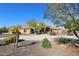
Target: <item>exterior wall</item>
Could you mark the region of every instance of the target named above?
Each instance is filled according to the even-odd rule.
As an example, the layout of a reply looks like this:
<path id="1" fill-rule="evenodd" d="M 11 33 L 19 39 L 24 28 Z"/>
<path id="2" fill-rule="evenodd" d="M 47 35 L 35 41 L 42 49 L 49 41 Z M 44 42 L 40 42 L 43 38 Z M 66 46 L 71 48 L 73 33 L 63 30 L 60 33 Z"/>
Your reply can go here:
<path id="1" fill-rule="evenodd" d="M 19 30 L 21 34 L 24 33 L 24 29 L 19 29 Z"/>
<path id="2" fill-rule="evenodd" d="M 22 34 L 31 34 L 32 33 L 32 29 L 30 28 L 23 28 L 19 29 L 19 32 Z M 9 32 L 7 33 L 11 34 L 13 33 L 9 30 Z"/>
<path id="3" fill-rule="evenodd" d="M 53 31 L 57 34 L 67 34 L 67 30 L 59 29 L 52 29 L 52 31 Z"/>
<path id="4" fill-rule="evenodd" d="M 23 28 L 21 29 L 18 30 L 22 33 L 20 34 L 31 34 L 31 29 L 29 28 Z"/>
<path id="5" fill-rule="evenodd" d="M 58 34 L 64 34 L 64 31 L 62 30 L 58 30 Z"/>
<path id="6" fill-rule="evenodd" d="M 13 33 L 9 30 L 8 33 L 11 34 Z"/>
<path id="7" fill-rule="evenodd" d="M 53 32 L 53 31 L 57 34 L 68 34 L 67 30 L 65 29 L 56 29 L 50 28 L 46 28 L 45 31 L 47 34 L 49 31 Z M 23 28 L 19 29 L 19 32 L 22 34 L 30 34 L 34 32 L 34 30 L 30 28 Z M 9 29 L 9 34 L 12 34 L 10 30 Z"/>

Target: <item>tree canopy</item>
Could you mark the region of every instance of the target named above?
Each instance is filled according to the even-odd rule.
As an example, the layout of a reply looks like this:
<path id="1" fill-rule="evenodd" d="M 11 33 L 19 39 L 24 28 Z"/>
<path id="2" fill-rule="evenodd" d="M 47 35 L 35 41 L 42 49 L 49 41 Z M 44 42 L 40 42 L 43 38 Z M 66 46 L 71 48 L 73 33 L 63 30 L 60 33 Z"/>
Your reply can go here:
<path id="1" fill-rule="evenodd" d="M 44 29 L 46 26 L 43 22 L 39 22 L 41 23 L 34 21 L 36 20 L 32 20 L 28 22 L 27 21 L 27 26 L 28 26 L 34 29 L 34 32 L 37 33 Z"/>
<path id="2" fill-rule="evenodd" d="M 54 24 L 61 25 L 62 25 L 70 20 L 74 20 L 79 19 L 78 15 L 79 17 L 79 4 L 75 4 L 63 3 L 59 4 L 61 3 L 55 3 L 51 4 L 47 4 L 47 10 L 45 12 L 45 16 L 44 14 L 45 18 L 51 19 L 54 23 Z"/>
<path id="3" fill-rule="evenodd" d="M 63 26 L 67 29 L 73 31 L 74 34 L 79 38 L 79 37 L 76 32 L 79 28 L 79 4 L 75 3 L 60 3 L 62 4 L 58 3 L 55 3 L 51 4 L 47 4 L 47 10 L 45 12 L 44 17 L 51 20 L 52 22 L 58 26 L 64 25 Z"/>
<path id="4" fill-rule="evenodd" d="M 79 31 L 79 20 L 75 20 L 76 24 L 75 24 L 73 20 L 66 22 L 64 26 L 66 29 L 69 29 L 69 31 L 73 31 L 74 30 Z"/>
<path id="5" fill-rule="evenodd" d="M 35 20 L 32 20 L 27 22 L 27 26 L 32 27 L 30 28 L 36 29 L 37 28 L 37 24 Z"/>
<path id="6" fill-rule="evenodd" d="M 39 25 L 39 29 L 42 29 L 46 27 L 46 26 L 42 21 Z"/>

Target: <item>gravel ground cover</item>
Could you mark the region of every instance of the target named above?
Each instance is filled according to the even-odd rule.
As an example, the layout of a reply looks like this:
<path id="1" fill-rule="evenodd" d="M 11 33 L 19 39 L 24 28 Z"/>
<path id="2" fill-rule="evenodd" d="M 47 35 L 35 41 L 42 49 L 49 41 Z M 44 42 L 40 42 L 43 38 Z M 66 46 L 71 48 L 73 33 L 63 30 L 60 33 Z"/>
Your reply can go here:
<path id="1" fill-rule="evenodd" d="M 79 48 L 73 47 L 75 46 L 71 46 L 60 44 L 55 43 L 57 42 L 51 41 L 52 47 L 53 48 L 46 49 L 41 46 L 42 45 L 42 41 L 34 41 L 30 40 L 32 41 L 25 40 L 27 41 L 23 41 L 19 42 L 19 48 L 14 48 L 14 43 L 7 45 L 0 46 L 0 56 L 72 56 L 77 55 L 78 57 L 79 53 Z"/>

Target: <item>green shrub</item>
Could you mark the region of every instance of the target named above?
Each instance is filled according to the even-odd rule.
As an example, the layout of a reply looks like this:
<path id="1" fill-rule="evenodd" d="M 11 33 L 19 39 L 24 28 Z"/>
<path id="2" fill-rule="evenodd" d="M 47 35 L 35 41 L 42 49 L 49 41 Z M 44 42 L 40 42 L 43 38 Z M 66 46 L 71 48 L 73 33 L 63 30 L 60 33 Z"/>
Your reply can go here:
<path id="1" fill-rule="evenodd" d="M 42 43 L 42 47 L 47 48 L 51 48 L 52 47 L 51 44 L 47 38 L 44 38 Z"/>
<path id="2" fill-rule="evenodd" d="M 2 40 L 0 40 L 0 46 L 5 45 L 5 42 Z"/>
<path id="3" fill-rule="evenodd" d="M 8 36 L 8 37 L 4 39 L 5 44 L 7 44 L 14 43 L 16 39 L 15 35 L 12 35 Z"/>
<path id="4" fill-rule="evenodd" d="M 0 28 L 0 34 L 2 34 L 2 30 Z"/>
<path id="5" fill-rule="evenodd" d="M 36 34 L 39 35 L 42 33 L 39 31 L 37 31 Z"/>
<path id="6" fill-rule="evenodd" d="M 59 38 L 58 42 L 60 43 L 67 44 L 71 42 L 71 39 L 65 38 Z"/>

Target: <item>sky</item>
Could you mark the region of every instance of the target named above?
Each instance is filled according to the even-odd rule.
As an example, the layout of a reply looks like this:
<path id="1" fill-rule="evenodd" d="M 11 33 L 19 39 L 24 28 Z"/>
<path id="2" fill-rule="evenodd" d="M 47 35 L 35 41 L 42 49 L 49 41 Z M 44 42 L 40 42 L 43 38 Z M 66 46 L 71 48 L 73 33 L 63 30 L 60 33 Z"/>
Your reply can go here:
<path id="1" fill-rule="evenodd" d="M 3 4 L 0 3 L 0 27 L 6 26 L 10 26 L 20 24 L 20 25 L 25 26 L 25 24 L 29 21 L 33 19 L 37 19 L 35 20 L 39 22 L 44 22 L 45 24 L 50 25 L 52 24 L 51 21 L 43 18 L 44 17 L 44 13 L 46 9 L 46 5 L 44 4 L 35 4 L 31 3 L 33 4 L 24 3 L 26 4 L 22 3 L 24 4 L 20 3 L 22 4 L 18 3 L 20 4 L 16 3 L 15 4 L 13 3 L 3 3 L 5 4 L 1 3 Z"/>

